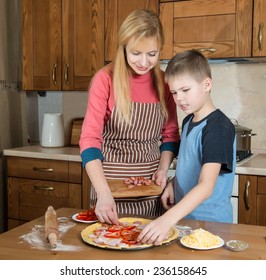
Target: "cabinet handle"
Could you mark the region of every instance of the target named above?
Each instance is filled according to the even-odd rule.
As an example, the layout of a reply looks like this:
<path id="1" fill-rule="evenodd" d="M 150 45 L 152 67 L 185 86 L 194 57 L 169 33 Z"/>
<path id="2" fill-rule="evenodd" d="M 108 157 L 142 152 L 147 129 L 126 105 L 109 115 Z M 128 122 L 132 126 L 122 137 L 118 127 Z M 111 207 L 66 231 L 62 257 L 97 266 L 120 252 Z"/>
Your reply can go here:
<path id="1" fill-rule="evenodd" d="M 32 187 L 36 190 L 44 190 L 53 191 L 54 189 L 54 187 L 44 186 L 36 186 L 36 185 Z"/>
<path id="2" fill-rule="evenodd" d="M 52 70 L 52 77 L 54 85 L 58 84 L 57 83 L 56 78 L 56 70 L 57 64 L 54 64 Z"/>
<path id="3" fill-rule="evenodd" d="M 66 84 L 68 85 L 69 84 L 68 77 L 68 72 L 69 64 L 65 64 L 64 73 L 64 79 Z"/>
<path id="4" fill-rule="evenodd" d="M 33 170 L 39 172 L 52 172 L 55 171 L 51 168 L 41 168 L 33 167 Z"/>
<path id="5" fill-rule="evenodd" d="M 263 49 L 263 43 L 262 45 L 263 37 L 263 31 L 264 25 L 262 22 L 259 24 L 258 39 L 258 47 L 261 52 Z"/>
<path id="6" fill-rule="evenodd" d="M 197 51 L 202 52 L 206 52 L 206 51 L 214 53 L 216 50 L 215 48 L 200 48 L 198 49 L 197 50 Z"/>
<path id="7" fill-rule="evenodd" d="M 248 179 L 245 184 L 244 199 L 245 209 L 248 210 L 250 209 L 248 201 L 248 196 L 249 192 L 250 182 Z"/>

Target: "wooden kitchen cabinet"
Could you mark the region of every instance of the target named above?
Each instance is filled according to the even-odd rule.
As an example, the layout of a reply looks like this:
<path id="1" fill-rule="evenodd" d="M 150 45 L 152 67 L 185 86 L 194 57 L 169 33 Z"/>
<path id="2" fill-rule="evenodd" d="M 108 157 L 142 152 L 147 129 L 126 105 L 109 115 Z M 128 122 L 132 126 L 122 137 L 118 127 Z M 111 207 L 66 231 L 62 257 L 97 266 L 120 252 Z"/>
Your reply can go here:
<path id="1" fill-rule="evenodd" d="M 95 72 L 104 65 L 104 0 L 23 0 L 23 25 L 22 48 L 23 56 L 22 60 L 23 68 L 23 89 L 40 91 L 45 90 L 87 90 L 90 81 Z"/>
<path id="2" fill-rule="evenodd" d="M 266 1 L 264 0 L 254 0 L 253 21 L 253 44 L 252 53 L 253 57 L 257 57 L 266 56 Z"/>
<path id="3" fill-rule="evenodd" d="M 108 62 L 114 60 L 116 54 L 117 42 L 117 37 L 118 31 L 121 25 L 124 20 L 133 10 L 138 9 L 149 9 L 155 11 L 157 14 L 159 10 L 159 0 L 127 0 L 129 1 L 121 0 L 105 0 L 105 61 Z"/>
<path id="4" fill-rule="evenodd" d="M 244 175 L 239 175 L 239 202 L 238 221 L 239 223 L 266 226 L 266 176 Z"/>
<path id="5" fill-rule="evenodd" d="M 251 57 L 252 35 L 252 20 L 253 0 L 227 0 L 223 1 L 207 0 L 206 1 L 196 0 L 192 1 L 161 1 L 160 6 L 160 16 L 165 34 L 165 45 L 161 57 L 163 59 L 171 59 L 175 54 L 188 49 L 196 49 L 201 51 L 207 58 L 222 58 Z"/>
<path id="6" fill-rule="evenodd" d="M 78 208 L 82 208 L 82 168 L 80 162 L 75 162 L 56 160 L 30 158 L 16 157 L 7 157 L 7 176 L 8 212 L 8 229 L 12 228 L 43 215 L 50 204 L 56 209 L 63 207 Z"/>

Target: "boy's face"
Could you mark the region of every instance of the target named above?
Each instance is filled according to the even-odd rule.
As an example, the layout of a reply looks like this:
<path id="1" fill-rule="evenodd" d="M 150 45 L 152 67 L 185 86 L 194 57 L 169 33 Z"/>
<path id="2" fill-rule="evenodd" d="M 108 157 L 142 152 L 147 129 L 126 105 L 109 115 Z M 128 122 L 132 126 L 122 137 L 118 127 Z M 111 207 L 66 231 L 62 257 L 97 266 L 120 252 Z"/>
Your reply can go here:
<path id="1" fill-rule="evenodd" d="M 206 78 L 200 83 L 195 80 L 187 74 L 185 74 L 177 77 L 170 78 L 168 82 L 171 93 L 172 92 L 174 100 L 178 107 L 187 114 L 196 113 L 200 111 L 209 104 L 210 100 L 210 93 L 212 82 L 210 78 Z"/>
<path id="2" fill-rule="evenodd" d="M 155 67 L 158 62 L 159 56 L 159 52 L 158 45 L 156 37 L 144 38 L 140 41 L 136 43 L 136 41 L 134 37 L 129 40 L 129 41 L 126 47 L 126 55 L 127 61 L 130 66 L 136 74 L 143 75 L 147 73 L 154 67 Z"/>

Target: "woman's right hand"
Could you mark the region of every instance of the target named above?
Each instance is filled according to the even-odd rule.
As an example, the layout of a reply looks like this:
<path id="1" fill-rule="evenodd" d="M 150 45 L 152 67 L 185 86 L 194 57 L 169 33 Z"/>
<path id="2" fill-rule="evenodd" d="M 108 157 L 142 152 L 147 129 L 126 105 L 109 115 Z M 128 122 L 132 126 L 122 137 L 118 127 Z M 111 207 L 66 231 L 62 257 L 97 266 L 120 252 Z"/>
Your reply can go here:
<path id="1" fill-rule="evenodd" d="M 161 197 L 161 201 L 163 205 L 163 207 L 167 210 L 174 206 L 174 196 L 173 183 L 173 179 L 169 181 Z"/>
<path id="2" fill-rule="evenodd" d="M 100 222 L 104 223 L 113 224 L 119 225 L 118 216 L 116 208 L 116 205 L 111 193 L 104 193 L 102 194 L 97 194 L 97 201 L 95 209 L 95 212 Z"/>

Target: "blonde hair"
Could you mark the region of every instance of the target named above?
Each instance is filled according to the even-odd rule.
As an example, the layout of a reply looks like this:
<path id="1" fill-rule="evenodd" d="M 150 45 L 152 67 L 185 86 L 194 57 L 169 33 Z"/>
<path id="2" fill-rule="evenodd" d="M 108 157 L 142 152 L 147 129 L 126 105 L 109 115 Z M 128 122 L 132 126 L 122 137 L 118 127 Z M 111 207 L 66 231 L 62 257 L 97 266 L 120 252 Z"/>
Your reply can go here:
<path id="1" fill-rule="evenodd" d="M 136 10 L 129 14 L 128 16 L 122 24 L 118 34 L 118 45 L 116 57 L 114 64 L 113 82 L 116 107 L 121 120 L 125 120 L 128 124 L 130 122 L 131 106 L 130 86 L 129 81 L 131 74 L 131 72 L 126 59 L 125 52 L 126 45 L 133 36 L 138 42 L 144 38 L 156 38 L 159 50 L 161 49 L 164 43 L 164 37 L 162 25 L 157 14 L 149 10 Z M 159 67 L 159 63 L 151 70 L 154 87 L 157 91 L 160 102 L 163 115 L 167 118 L 168 114 L 165 101 L 165 84 L 163 74 Z"/>

